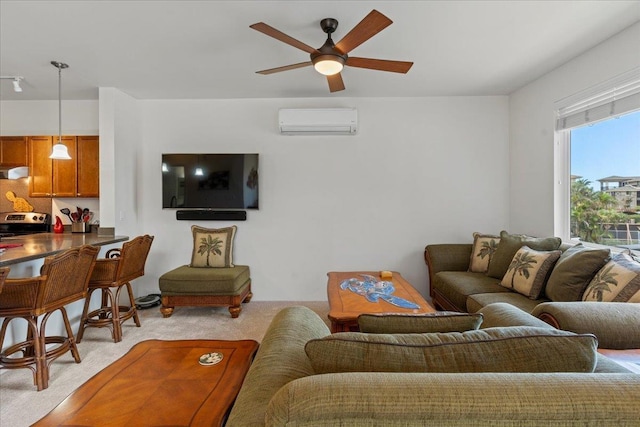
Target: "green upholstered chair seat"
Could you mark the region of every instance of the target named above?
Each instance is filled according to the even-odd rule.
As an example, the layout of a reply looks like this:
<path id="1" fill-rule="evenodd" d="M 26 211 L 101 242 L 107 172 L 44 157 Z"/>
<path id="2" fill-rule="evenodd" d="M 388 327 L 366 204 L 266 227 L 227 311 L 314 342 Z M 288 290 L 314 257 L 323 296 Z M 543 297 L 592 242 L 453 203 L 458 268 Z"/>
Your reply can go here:
<path id="1" fill-rule="evenodd" d="M 183 265 L 160 276 L 159 281 L 159 286 L 163 295 L 195 295 L 199 294 L 206 295 L 239 295 L 244 288 L 250 283 L 250 272 L 248 266 L 235 265 L 235 267 L 223 268 L 196 268 Z"/>

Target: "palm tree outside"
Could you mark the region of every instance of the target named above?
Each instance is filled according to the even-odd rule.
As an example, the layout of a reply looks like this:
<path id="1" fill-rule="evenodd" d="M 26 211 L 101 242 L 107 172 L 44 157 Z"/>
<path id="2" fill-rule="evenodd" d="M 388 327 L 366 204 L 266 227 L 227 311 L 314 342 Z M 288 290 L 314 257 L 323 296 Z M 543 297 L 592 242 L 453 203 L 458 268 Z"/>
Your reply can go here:
<path id="1" fill-rule="evenodd" d="M 214 238 L 210 235 L 205 236 L 207 237 L 202 237 L 200 245 L 198 249 L 198 254 L 202 255 L 206 255 L 206 266 L 209 267 L 210 265 L 210 257 L 211 253 L 221 256 L 222 254 L 221 248 L 223 241 L 216 237 Z"/>

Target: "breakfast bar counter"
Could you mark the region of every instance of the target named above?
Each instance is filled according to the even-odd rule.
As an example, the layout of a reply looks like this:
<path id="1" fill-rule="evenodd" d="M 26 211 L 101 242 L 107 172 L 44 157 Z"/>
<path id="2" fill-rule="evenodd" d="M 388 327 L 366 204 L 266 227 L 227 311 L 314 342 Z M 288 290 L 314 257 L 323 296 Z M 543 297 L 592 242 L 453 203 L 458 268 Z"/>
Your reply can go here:
<path id="1" fill-rule="evenodd" d="M 43 258 L 71 248 L 77 247 L 88 244 L 95 246 L 103 246 L 125 241 L 129 240 L 129 236 L 100 236 L 95 233 L 40 233 L 28 235 L 2 238 L 0 244 L 0 248 L 6 245 L 11 246 L 0 253 L 0 267 L 7 266 L 24 262 Z M 16 244 L 21 245 L 13 247 Z"/>

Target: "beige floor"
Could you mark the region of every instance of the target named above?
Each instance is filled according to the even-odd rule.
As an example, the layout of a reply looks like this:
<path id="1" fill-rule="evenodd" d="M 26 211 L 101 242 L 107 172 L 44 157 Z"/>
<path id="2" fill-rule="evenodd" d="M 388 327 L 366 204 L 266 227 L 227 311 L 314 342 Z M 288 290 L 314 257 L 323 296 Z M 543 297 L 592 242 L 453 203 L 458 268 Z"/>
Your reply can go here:
<path id="1" fill-rule="evenodd" d="M 79 364 L 75 363 L 70 353 L 63 355 L 51 364 L 49 387 L 38 393 L 32 383 L 31 371 L 27 369 L 7 370 L 0 371 L 0 427 L 19 427 L 31 425 L 52 410 L 71 392 L 106 366 L 127 352 L 135 343 L 149 339 L 175 340 L 180 339 L 226 339 L 230 340 L 247 339 L 261 340 L 272 317 L 284 307 L 294 305 L 305 305 L 317 312 L 327 322 L 328 302 L 265 302 L 253 301 L 243 305 L 243 310 L 238 318 L 232 320 L 226 308 L 177 308 L 171 318 L 162 318 L 157 307 L 140 311 L 142 326 L 138 329 L 132 321 L 127 321 L 123 326 L 123 342 L 117 343 L 111 342 L 109 329 L 88 328 L 82 341 L 78 346 L 83 361 Z"/>

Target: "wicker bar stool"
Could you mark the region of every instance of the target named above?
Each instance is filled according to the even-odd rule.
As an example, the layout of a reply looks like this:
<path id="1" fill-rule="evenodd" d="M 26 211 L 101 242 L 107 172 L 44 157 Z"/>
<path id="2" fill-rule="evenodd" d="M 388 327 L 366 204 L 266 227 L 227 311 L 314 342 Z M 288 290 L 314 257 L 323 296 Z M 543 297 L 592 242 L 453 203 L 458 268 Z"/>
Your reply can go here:
<path id="1" fill-rule="evenodd" d="M 81 361 L 65 308 L 66 305 L 86 297 L 88 283 L 99 249 L 88 244 L 45 258 L 39 277 L 6 279 L 0 298 L 0 317 L 5 317 L 0 332 L 0 348 L 3 347 L 7 327 L 13 319 L 22 318 L 27 321 L 28 327 L 26 340 L 8 347 L 0 352 L 0 368 L 12 369 L 29 368 L 33 371 L 34 383 L 38 391 L 48 388 L 49 368 L 51 362 L 70 350 L 77 364 Z M 60 310 L 66 331 L 67 336 L 46 336 L 46 326 L 49 318 L 56 310 Z M 44 315 L 39 323 L 38 317 Z"/>
<path id="2" fill-rule="evenodd" d="M 107 327 L 111 329 L 114 342 L 120 342 L 122 338 L 122 323 L 131 318 L 135 321 L 136 326 L 141 327 L 130 282 L 135 279 L 144 275 L 144 268 L 154 237 L 144 234 L 124 243 L 122 247 L 109 250 L 106 254 L 104 259 L 98 259 L 89 282 L 89 288 L 80 324 L 77 340 L 78 344 L 83 338 L 85 327 Z M 88 313 L 92 293 L 97 290 L 101 290 L 101 307 Z M 123 289 L 127 289 L 130 306 L 120 305 L 120 294 Z M 115 288 L 115 293 L 111 291 Z"/>
<path id="3" fill-rule="evenodd" d="M 5 280 L 7 277 L 10 270 L 10 268 L 8 267 L 4 267 L 0 268 L 0 294 L 2 291 Z"/>

